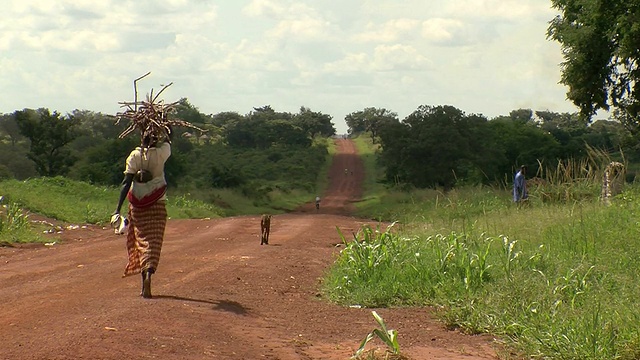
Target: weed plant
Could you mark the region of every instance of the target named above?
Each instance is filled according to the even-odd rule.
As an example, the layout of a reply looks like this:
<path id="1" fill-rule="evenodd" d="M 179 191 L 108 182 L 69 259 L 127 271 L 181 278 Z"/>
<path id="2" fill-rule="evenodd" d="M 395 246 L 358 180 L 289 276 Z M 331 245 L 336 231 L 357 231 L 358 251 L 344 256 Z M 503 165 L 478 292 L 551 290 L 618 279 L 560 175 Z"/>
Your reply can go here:
<path id="1" fill-rule="evenodd" d="M 352 357 L 352 359 L 361 359 L 361 357 L 365 352 L 365 348 L 368 343 L 376 337 L 380 339 L 387 347 L 387 351 L 392 355 L 396 355 L 400 354 L 400 346 L 397 339 L 398 335 L 397 330 L 392 329 L 388 329 L 386 324 L 380 315 L 379 316 L 375 310 L 371 312 L 379 326 L 379 328 L 374 329 L 369 333 L 365 337 L 362 341 L 359 348 Z"/>
<path id="2" fill-rule="evenodd" d="M 7 202 L 3 196 L 0 200 L 0 244 L 6 244 L 24 242 L 33 242 L 41 240 L 40 236 L 30 230 L 30 223 L 28 217 L 16 203 L 8 201 Z"/>
<path id="3" fill-rule="evenodd" d="M 364 227 L 351 239 L 343 238 L 345 246 L 325 279 L 324 290 L 327 297 L 340 304 L 370 307 L 406 306 L 434 306 L 445 324 L 472 333 L 492 333 L 505 344 L 505 357 L 514 352 L 520 358 L 565 359 L 640 359 L 640 289 L 636 281 L 640 276 L 640 245 L 637 240 L 640 211 L 640 188 L 631 188 L 615 199 L 612 206 L 604 206 L 595 195 L 580 201 L 545 202 L 534 196 L 528 206 L 518 207 L 510 203 L 509 191 L 477 187 L 457 190 L 446 194 L 435 191 L 396 194 L 398 203 L 387 207 L 388 214 L 395 213 L 403 222 L 392 226 Z"/>

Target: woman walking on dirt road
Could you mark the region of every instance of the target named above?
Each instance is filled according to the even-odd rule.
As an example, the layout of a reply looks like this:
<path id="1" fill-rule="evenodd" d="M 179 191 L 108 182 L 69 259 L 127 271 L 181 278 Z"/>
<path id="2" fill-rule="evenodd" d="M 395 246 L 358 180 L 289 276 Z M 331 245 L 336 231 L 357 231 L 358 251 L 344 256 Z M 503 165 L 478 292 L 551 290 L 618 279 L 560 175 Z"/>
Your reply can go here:
<path id="1" fill-rule="evenodd" d="M 170 139 L 172 131 L 168 131 L 169 137 L 160 143 L 158 136 L 153 133 L 148 133 L 143 136 L 142 144 L 131 152 L 126 161 L 125 174 L 117 207 L 112 217 L 112 224 L 120 222 L 120 210 L 126 196 L 129 201 L 127 241 L 128 263 L 125 269 L 123 277 L 142 273 L 142 290 L 141 295 L 145 298 L 151 298 L 151 276 L 156 271 L 159 261 L 167 218 L 165 203 L 167 186 L 164 173 L 164 166 L 171 153 Z"/>

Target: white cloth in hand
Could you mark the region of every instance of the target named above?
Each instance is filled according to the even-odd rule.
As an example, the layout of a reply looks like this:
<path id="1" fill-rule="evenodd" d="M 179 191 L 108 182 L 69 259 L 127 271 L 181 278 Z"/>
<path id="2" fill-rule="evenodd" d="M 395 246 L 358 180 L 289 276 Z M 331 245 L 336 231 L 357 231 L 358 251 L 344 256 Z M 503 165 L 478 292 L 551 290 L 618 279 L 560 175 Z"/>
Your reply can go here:
<path id="1" fill-rule="evenodd" d="M 112 215 L 110 221 L 111 226 L 115 228 L 118 227 L 121 217 L 122 216 L 118 213 L 116 213 Z"/>
<path id="2" fill-rule="evenodd" d="M 125 217 L 123 217 L 118 214 L 114 214 L 112 217 L 112 225 L 114 228 L 114 233 L 118 235 L 121 235 L 127 232 L 127 229 L 129 224 L 129 220 Z"/>

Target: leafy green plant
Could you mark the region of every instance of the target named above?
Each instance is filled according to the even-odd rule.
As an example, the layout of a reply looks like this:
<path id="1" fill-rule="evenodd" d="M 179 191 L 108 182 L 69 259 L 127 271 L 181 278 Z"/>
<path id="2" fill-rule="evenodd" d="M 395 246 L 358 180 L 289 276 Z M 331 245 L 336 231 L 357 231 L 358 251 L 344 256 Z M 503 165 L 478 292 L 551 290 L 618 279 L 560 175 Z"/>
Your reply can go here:
<path id="1" fill-rule="evenodd" d="M 22 208 L 17 203 L 10 201 L 4 201 L 8 203 L 2 205 L 0 208 L 0 243 L 32 242 L 42 240 L 35 231 L 32 231 L 28 216 L 24 212 Z M 0 197 L 0 201 L 2 201 L 2 197 Z"/>
<path id="2" fill-rule="evenodd" d="M 521 253 L 515 250 L 515 246 L 518 241 L 510 241 L 507 236 L 502 236 L 503 242 L 502 241 L 503 255 L 502 259 L 503 261 L 503 266 L 507 279 L 512 280 L 512 267 L 513 263 L 517 260 Z"/>
<path id="3" fill-rule="evenodd" d="M 6 210 L 4 212 L 0 211 L 0 232 L 8 232 L 28 229 L 29 223 L 28 216 L 24 214 L 22 210 L 19 205 L 13 202 L 9 202 L 9 204 L 2 207 Z"/>
<path id="4" fill-rule="evenodd" d="M 372 311 L 372 314 L 380 327 L 373 330 L 365 337 L 361 343 L 359 349 L 355 353 L 351 359 L 356 359 L 363 353 L 366 346 L 376 336 L 386 344 L 390 350 L 392 354 L 399 354 L 400 350 L 400 347 L 397 340 L 397 330 L 391 329 L 387 329 L 386 325 L 384 321 L 380 315 L 378 315 L 376 311 Z"/>

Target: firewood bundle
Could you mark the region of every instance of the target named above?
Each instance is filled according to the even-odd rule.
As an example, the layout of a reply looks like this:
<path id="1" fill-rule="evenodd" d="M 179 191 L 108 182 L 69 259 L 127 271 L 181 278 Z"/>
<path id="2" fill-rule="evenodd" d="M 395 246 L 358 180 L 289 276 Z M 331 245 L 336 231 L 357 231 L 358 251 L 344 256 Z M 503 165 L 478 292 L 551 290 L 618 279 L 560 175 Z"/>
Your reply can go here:
<path id="1" fill-rule="evenodd" d="M 204 132 L 206 131 L 195 126 L 185 121 L 170 117 L 175 113 L 175 109 L 179 102 L 165 103 L 164 100 L 159 100 L 159 97 L 165 89 L 172 85 L 172 83 L 163 86 L 158 93 L 154 95 L 152 88 L 145 100 L 138 101 L 137 81 L 149 75 L 150 72 L 134 80 L 134 102 L 118 102 L 125 110 L 116 114 L 116 125 L 122 120 L 129 121 L 129 126 L 118 137 L 123 138 L 137 130 L 140 132 L 141 139 L 148 136 L 158 140 L 165 139 L 169 140 L 169 134 L 172 126 L 182 126 L 195 129 Z"/>

